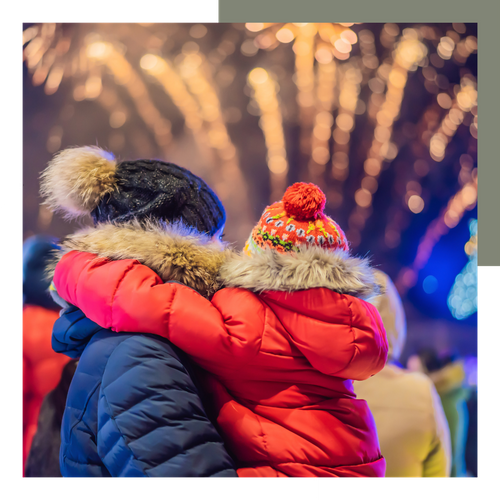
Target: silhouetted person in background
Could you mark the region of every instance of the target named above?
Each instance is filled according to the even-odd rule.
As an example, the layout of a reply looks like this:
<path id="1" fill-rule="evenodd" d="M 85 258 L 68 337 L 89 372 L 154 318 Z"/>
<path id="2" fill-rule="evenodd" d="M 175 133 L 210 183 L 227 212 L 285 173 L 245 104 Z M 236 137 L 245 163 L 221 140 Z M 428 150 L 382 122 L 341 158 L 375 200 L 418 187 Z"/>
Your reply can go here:
<path id="1" fill-rule="evenodd" d="M 77 366 L 78 360 L 70 360 L 64 367 L 62 373 L 61 378 L 56 388 L 49 393 L 44 399 L 40 409 L 38 421 L 37 430 L 33 438 L 25 468 L 25 477 L 62 477 L 59 462 L 59 456 L 61 441 L 61 423 L 64 412 L 68 390 Z"/>
<path id="2" fill-rule="evenodd" d="M 367 401 L 376 423 L 381 450 L 387 462 L 386 477 L 442 477 L 450 475 L 451 456 L 450 437 L 447 423 L 439 397 L 430 378 L 422 373 L 413 373 L 401 367 L 398 363 L 398 359 L 404 347 L 406 336 L 406 318 L 399 294 L 389 277 L 384 273 L 377 271 L 378 279 L 386 288 L 385 294 L 376 298 L 372 302 L 378 309 L 385 327 L 389 346 L 388 362 L 381 372 L 364 381 L 355 382 L 354 389 L 358 397 Z"/>
<path id="3" fill-rule="evenodd" d="M 39 410 L 45 395 L 55 388 L 59 381 L 63 367 L 70 360 L 66 355 L 55 353 L 51 347 L 52 327 L 59 316 L 58 312 L 60 308 L 52 299 L 48 291 L 50 282 L 45 275 L 45 269 L 54 252 L 58 248 L 54 239 L 47 236 L 37 235 L 29 238 L 24 242 L 23 249 L 23 472 L 33 437 L 36 433 Z"/>
<path id="4" fill-rule="evenodd" d="M 452 460 L 451 477 L 466 477 L 465 451 L 469 420 L 467 401 L 470 395 L 470 391 L 465 382 L 465 374 L 463 362 L 456 354 L 439 354 L 432 348 L 420 350 L 418 356 L 420 365 L 413 360 L 414 366 L 428 375 L 433 382 L 441 399 L 442 405 L 449 425 L 452 451 Z"/>

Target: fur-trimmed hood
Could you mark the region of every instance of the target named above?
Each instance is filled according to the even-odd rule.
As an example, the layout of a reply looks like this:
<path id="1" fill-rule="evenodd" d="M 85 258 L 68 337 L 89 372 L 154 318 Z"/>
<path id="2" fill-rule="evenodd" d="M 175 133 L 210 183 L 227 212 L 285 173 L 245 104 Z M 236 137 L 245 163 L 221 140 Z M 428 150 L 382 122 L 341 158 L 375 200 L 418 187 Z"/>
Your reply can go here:
<path id="1" fill-rule="evenodd" d="M 232 251 L 223 243 L 212 239 L 180 224 L 165 224 L 150 222 L 143 224 L 133 221 L 121 224 L 107 223 L 84 229 L 68 237 L 61 245 L 62 249 L 54 265 L 66 253 L 73 250 L 92 253 L 114 260 L 136 259 L 157 273 L 163 281 L 175 280 L 190 286 L 206 297 L 210 297 L 221 287 L 245 288 L 257 293 L 268 291 L 284 291 L 289 292 L 324 287 L 340 293 L 368 300 L 384 292 L 367 260 L 351 256 L 348 252 L 340 250 L 333 252 L 316 247 L 303 248 L 299 253 L 281 254 L 268 248 L 261 253 L 250 256 Z"/>
<path id="2" fill-rule="evenodd" d="M 231 252 L 224 243 L 212 239 L 180 224 L 165 224 L 153 222 L 140 223 L 135 220 L 121 224 L 106 223 L 84 229 L 68 237 L 62 244 L 62 250 L 55 263 L 66 253 L 73 250 L 92 253 L 114 260 L 136 259 L 159 275 L 163 281 L 175 280 L 193 288 L 206 297 L 211 297 L 221 286 L 218 277 L 220 267 Z"/>
<path id="3" fill-rule="evenodd" d="M 279 253 L 270 249 L 266 249 L 261 253 L 249 255 L 241 254 L 230 254 L 220 269 L 220 279 L 225 286 L 245 288 L 255 292 L 272 291 L 285 291 L 290 292 L 323 287 L 341 293 L 368 300 L 383 292 L 382 288 L 369 264 L 369 260 L 351 256 L 348 252 L 341 250 L 331 252 L 318 247 L 308 247 L 295 254 Z"/>

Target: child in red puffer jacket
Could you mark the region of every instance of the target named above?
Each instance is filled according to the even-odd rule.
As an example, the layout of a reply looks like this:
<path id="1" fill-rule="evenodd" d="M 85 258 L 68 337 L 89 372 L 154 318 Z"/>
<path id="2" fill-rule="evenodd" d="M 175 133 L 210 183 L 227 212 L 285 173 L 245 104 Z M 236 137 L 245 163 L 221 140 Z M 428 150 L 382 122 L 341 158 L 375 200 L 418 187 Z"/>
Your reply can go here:
<path id="1" fill-rule="evenodd" d="M 243 255 L 229 254 L 218 274 L 225 287 L 216 292 L 210 302 L 190 287 L 174 282 L 164 283 L 153 271 L 133 259 L 114 261 L 96 257 L 97 248 L 85 247 L 86 252 L 72 251 L 63 257 L 56 268 L 54 282 L 59 294 L 67 301 L 79 307 L 92 320 L 115 331 L 141 331 L 166 337 L 189 355 L 204 370 L 206 386 L 210 391 L 214 414 L 225 441 L 239 463 L 238 476 L 295 476 L 335 477 L 384 476 L 386 463 L 380 452 L 374 421 L 365 401 L 356 399 L 351 380 L 364 380 L 384 368 L 388 348 L 385 332 L 378 311 L 365 300 L 379 293 L 373 272 L 366 261 L 350 255 L 347 241 L 340 227 L 324 214 L 325 196 L 318 187 L 311 184 L 298 183 L 288 188 L 282 200 L 268 207 L 252 232 Z"/>

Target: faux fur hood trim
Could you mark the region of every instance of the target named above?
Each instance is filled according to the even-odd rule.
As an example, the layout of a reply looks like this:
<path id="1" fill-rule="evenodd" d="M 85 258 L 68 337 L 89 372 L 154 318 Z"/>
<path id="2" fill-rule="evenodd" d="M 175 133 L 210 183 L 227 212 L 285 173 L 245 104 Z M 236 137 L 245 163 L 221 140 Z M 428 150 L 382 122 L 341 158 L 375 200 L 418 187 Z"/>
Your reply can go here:
<path id="1" fill-rule="evenodd" d="M 367 300 L 371 299 L 383 292 L 382 287 L 369 264 L 369 260 L 351 256 L 348 252 L 341 250 L 331 252 L 318 247 L 308 247 L 296 253 L 279 253 L 271 249 L 267 249 L 260 253 L 249 256 L 244 254 L 231 254 L 220 269 L 220 278 L 225 286 L 245 288 L 255 292 L 272 291 L 285 291 L 290 292 L 322 287 L 341 293 Z"/>
<path id="2" fill-rule="evenodd" d="M 119 224 L 106 223 L 82 230 L 68 237 L 62 244 L 62 251 L 57 260 L 64 254 L 73 250 L 93 253 L 112 260 L 136 259 L 159 275 L 163 281 L 178 281 L 195 289 L 205 297 L 211 297 L 221 286 L 218 277 L 220 267 L 231 252 L 224 243 L 212 239 L 180 224 L 164 224 L 153 222 L 140 223 L 135 221 Z"/>

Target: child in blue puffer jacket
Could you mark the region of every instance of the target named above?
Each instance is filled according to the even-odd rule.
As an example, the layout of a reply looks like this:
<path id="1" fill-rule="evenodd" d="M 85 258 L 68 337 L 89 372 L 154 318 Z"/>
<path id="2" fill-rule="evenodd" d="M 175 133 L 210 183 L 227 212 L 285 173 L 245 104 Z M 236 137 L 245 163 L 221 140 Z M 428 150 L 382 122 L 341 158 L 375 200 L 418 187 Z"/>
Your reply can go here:
<path id="1" fill-rule="evenodd" d="M 236 477 L 235 467 L 218 432 L 205 412 L 202 393 L 196 383 L 197 375 L 185 355 L 164 338 L 140 333 L 118 334 L 100 327 L 91 321 L 76 307 L 67 304 L 53 331 L 52 345 L 54 350 L 80 359 L 68 393 L 61 429 L 60 465 L 62 476 L 154 476 L 158 477 L 215 476 Z M 42 175 L 42 193 L 51 207 L 70 216 L 91 214 L 95 225 L 67 239 L 62 245 L 65 250 L 92 251 L 100 256 L 115 259 L 137 259 L 160 275 L 164 281 L 175 280 L 193 288 L 208 298 L 217 289 L 217 274 L 226 251 L 219 238 L 225 223 L 225 212 L 221 203 L 206 183 L 188 171 L 176 165 L 155 160 L 141 160 L 117 163 L 110 154 L 97 148 L 85 147 L 66 150 L 56 155 Z"/>

